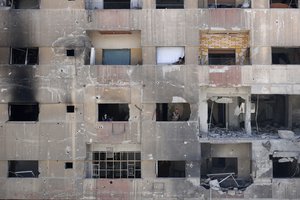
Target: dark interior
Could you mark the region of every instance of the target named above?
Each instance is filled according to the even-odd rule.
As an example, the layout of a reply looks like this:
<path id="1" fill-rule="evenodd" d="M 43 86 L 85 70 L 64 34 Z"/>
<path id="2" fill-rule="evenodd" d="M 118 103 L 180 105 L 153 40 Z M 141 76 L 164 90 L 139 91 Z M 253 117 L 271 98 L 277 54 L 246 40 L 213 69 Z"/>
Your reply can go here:
<path id="1" fill-rule="evenodd" d="M 98 104 L 98 121 L 128 121 L 129 119 L 129 109 L 128 104 Z"/>
<path id="2" fill-rule="evenodd" d="M 159 9 L 183 9 L 184 7 L 184 0 L 156 0 L 156 8 Z"/>
<path id="3" fill-rule="evenodd" d="M 270 7 L 273 8 L 298 8 L 298 0 L 270 0 Z"/>
<path id="4" fill-rule="evenodd" d="M 104 9 L 130 9 L 130 0 L 104 0 Z"/>
<path id="5" fill-rule="evenodd" d="M 69 105 L 66 107 L 67 113 L 74 113 L 75 111 L 75 106 L 71 105 Z"/>
<path id="6" fill-rule="evenodd" d="M 39 106 L 38 103 L 34 103 L 32 104 L 9 104 L 9 121 L 38 121 L 39 110 Z"/>
<path id="7" fill-rule="evenodd" d="M 21 160 L 23 161 L 8 161 L 8 177 L 17 177 L 28 178 L 37 177 L 39 176 L 38 165 L 38 161 L 25 161 Z"/>
<path id="8" fill-rule="evenodd" d="M 287 178 L 300 177 L 300 165 L 295 158 L 289 158 L 292 160 L 289 162 L 283 161 L 282 162 L 283 158 L 274 158 L 272 159 L 273 163 L 273 177 L 276 178 Z"/>
<path id="9" fill-rule="evenodd" d="M 172 178 L 179 177 L 185 177 L 185 161 L 158 161 L 158 177 L 174 177 Z"/>
<path id="10" fill-rule="evenodd" d="M 209 50 L 208 58 L 209 60 L 209 65 L 235 65 L 236 63 L 236 61 L 235 50 L 214 50 L 213 49 Z"/>
<path id="11" fill-rule="evenodd" d="M 273 47 L 272 50 L 272 64 L 300 64 L 300 48 L 289 48 Z"/>
<path id="12" fill-rule="evenodd" d="M 67 49 L 66 51 L 66 55 L 69 57 L 70 56 L 75 56 L 75 50 L 73 49 Z"/>
<path id="13" fill-rule="evenodd" d="M 11 64 L 19 64 L 23 65 L 25 64 L 30 65 L 34 65 L 38 64 L 38 48 L 12 48 L 11 53 L 12 53 L 11 58 Z"/>
<path id="14" fill-rule="evenodd" d="M 13 7 L 16 9 L 39 9 L 40 5 L 40 0 L 13 0 Z"/>
<path id="15" fill-rule="evenodd" d="M 187 103 L 157 103 L 156 106 L 156 121 L 188 121 L 190 117 L 191 112 L 190 105 Z"/>

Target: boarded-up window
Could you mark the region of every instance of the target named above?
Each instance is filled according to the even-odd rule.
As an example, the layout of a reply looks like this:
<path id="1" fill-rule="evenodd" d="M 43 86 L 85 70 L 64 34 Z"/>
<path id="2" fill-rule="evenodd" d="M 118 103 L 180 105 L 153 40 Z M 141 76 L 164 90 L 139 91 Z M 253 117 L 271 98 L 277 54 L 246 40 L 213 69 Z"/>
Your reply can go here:
<path id="1" fill-rule="evenodd" d="M 157 50 L 157 64 L 184 64 L 184 47 L 158 47 Z M 178 63 L 181 62 L 183 63 Z"/>
<path id="2" fill-rule="evenodd" d="M 103 65 L 130 65 L 130 60 L 131 56 L 130 49 L 104 49 L 103 52 Z"/>

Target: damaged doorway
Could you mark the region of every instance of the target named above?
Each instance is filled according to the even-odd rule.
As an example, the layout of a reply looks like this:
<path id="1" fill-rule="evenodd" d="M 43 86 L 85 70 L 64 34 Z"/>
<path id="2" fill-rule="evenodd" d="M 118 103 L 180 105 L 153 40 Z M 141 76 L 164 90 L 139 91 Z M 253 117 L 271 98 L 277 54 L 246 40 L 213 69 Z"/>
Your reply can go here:
<path id="1" fill-rule="evenodd" d="M 245 100 L 240 97 L 231 97 L 213 96 L 207 101 L 208 105 L 208 120 L 209 130 L 219 129 L 234 130 L 238 130 L 244 128 L 245 116 Z"/>

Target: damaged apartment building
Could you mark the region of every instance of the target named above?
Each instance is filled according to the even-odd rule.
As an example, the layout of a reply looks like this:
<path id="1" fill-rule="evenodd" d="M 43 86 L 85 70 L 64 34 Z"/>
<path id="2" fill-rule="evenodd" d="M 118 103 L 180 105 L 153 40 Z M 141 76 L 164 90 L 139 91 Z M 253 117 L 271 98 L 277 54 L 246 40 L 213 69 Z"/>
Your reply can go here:
<path id="1" fill-rule="evenodd" d="M 300 199 L 300 0 L 0 0 L 0 199 L 88 199 L 111 200 L 164 200 L 257 199 Z"/>

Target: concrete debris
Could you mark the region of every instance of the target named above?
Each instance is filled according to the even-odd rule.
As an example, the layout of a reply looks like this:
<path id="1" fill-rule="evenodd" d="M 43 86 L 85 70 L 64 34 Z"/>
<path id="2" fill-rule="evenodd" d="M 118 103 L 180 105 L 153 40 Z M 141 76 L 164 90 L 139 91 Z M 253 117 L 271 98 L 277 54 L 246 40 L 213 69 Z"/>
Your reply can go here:
<path id="1" fill-rule="evenodd" d="M 285 139 L 294 139 L 295 137 L 295 135 L 293 131 L 287 130 L 278 130 L 278 134 L 280 138 Z"/>
<path id="2" fill-rule="evenodd" d="M 288 157 L 284 157 L 286 158 L 282 158 L 278 160 L 279 163 L 292 162 L 294 161 L 294 158 Z"/>
<path id="3" fill-rule="evenodd" d="M 218 190 L 216 191 L 220 190 L 220 186 L 218 180 L 212 180 L 210 181 L 209 182 L 210 188 L 213 190 Z"/>
<path id="4" fill-rule="evenodd" d="M 270 141 L 266 141 L 268 142 L 264 142 L 263 141 L 262 146 L 265 147 L 269 152 L 271 148 L 271 144 Z"/>

